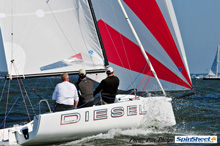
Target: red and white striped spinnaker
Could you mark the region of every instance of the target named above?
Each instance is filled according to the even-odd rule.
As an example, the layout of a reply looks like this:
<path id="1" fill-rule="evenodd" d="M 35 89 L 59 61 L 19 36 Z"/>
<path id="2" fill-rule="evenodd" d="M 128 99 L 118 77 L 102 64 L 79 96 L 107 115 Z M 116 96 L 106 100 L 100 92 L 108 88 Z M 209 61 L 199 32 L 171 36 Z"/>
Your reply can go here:
<path id="1" fill-rule="evenodd" d="M 131 22 L 132 23 L 145 50 L 164 89 L 167 90 L 179 90 L 192 89 L 192 85 L 183 43 L 174 10 L 171 0 L 123 0 L 122 2 Z M 137 88 L 139 90 L 160 90 L 159 86 L 150 70 L 134 36 L 131 31 L 127 23 L 119 5 L 116 0 L 92 0 L 98 25 L 109 63 L 114 69 L 115 73 L 120 79 L 120 84 L 119 88 L 125 90 Z"/>

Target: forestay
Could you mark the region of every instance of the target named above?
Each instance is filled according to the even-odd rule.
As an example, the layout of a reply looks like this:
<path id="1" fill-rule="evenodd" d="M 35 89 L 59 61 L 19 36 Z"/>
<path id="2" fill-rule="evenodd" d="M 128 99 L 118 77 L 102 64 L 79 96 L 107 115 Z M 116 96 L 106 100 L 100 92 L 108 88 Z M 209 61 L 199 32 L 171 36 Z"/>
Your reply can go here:
<path id="1" fill-rule="evenodd" d="M 93 18 L 88 1 L 86 0 L 29 0 L 1 0 L 0 11 L 0 65 L 1 63 L 0 71 L 3 76 L 7 74 L 11 75 L 13 77 L 20 75 L 21 76 L 35 76 L 56 75 L 64 72 L 73 73 L 77 73 L 79 69 L 84 68 L 89 72 L 97 72 L 104 69 L 104 57 Z"/>
<path id="2" fill-rule="evenodd" d="M 174 10 L 171 0 L 139 0 L 138 2 L 134 0 L 123 0 L 123 4 L 136 31 L 154 68 L 165 90 L 179 90 L 192 89 L 192 85 L 183 43 Z M 114 67 L 115 73 L 120 79 L 120 87 L 118 88 L 125 90 L 137 88 L 139 90 L 159 90 L 159 87 L 155 79 L 150 71 L 150 69 L 146 62 L 130 29 L 116 0 L 92 0 L 98 23 L 108 60 L 110 65 Z M 148 86 L 145 84 L 148 83 Z"/>

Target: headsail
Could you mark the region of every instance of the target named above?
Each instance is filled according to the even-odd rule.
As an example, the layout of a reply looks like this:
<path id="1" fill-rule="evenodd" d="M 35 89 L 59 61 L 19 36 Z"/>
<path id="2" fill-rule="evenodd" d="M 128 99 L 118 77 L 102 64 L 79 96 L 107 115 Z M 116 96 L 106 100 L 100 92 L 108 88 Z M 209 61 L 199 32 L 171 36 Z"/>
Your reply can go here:
<path id="1" fill-rule="evenodd" d="M 2 37 L 1 33 L 2 35 L 1 31 L 1 27 L 0 29 L 0 63 L 1 61 L 0 70 L 0 76 L 6 76 L 8 72 L 6 63 L 5 52 L 3 48 L 3 42 Z"/>
<path id="2" fill-rule="evenodd" d="M 208 76 L 213 76 L 218 77 L 218 69 L 219 57 L 219 53 L 220 45 L 218 45 L 216 54 L 214 59 L 210 70 L 208 74 Z"/>
<path id="3" fill-rule="evenodd" d="M 191 89 L 192 87 L 189 71 L 182 40 L 172 4 L 171 0 L 142 0 L 138 1 L 132 0 L 123 0 L 123 4 L 136 31 L 155 70 L 163 86 L 167 90 L 174 90 Z M 159 87 L 153 77 L 149 80 L 145 76 L 153 76 L 141 52 L 133 35 L 130 30 L 116 1 L 112 0 L 94 0 L 93 4 L 97 18 L 99 27 L 104 44 L 108 60 L 115 69 L 115 74 L 118 75 L 122 82 L 120 82 L 120 88 L 125 90 L 138 87 L 141 90 L 146 87 L 146 82 L 148 82 L 150 86 L 145 89 L 150 90 L 159 90 Z"/>
<path id="4" fill-rule="evenodd" d="M 59 74 L 63 72 L 76 73 L 80 68 L 84 68 L 89 72 L 97 72 L 95 71 L 105 70 L 103 52 L 99 40 L 88 0 L 24 0 L 20 1 L 12 0 L 13 1 L 6 0 L 2 0 L 0 8 L 0 25 L 1 35 L 0 39 L 1 65 L 0 72 L 6 72 L 10 75 L 15 76 L 19 75 L 30 76 L 39 76 Z"/>

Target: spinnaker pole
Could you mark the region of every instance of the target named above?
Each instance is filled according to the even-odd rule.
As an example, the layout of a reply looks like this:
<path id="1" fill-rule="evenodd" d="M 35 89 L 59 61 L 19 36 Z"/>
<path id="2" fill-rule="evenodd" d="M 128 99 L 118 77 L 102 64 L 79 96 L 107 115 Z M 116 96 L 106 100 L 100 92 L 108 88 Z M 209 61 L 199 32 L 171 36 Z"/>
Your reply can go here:
<path id="1" fill-rule="evenodd" d="M 134 36 L 137 41 L 140 48 L 142 52 L 142 53 L 144 56 L 151 70 L 159 85 L 164 95 L 166 96 L 166 94 L 163 88 L 161 83 L 160 82 L 154 69 L 146 53 L 145 52 L 144 48 L 134 28 L 127 14 L 127 13 L 124 8 L 122 4 L 121 0 L 118 0 L 118 2 L 124 15 L 125 19 L 126 19 L 129 26 Z"/>

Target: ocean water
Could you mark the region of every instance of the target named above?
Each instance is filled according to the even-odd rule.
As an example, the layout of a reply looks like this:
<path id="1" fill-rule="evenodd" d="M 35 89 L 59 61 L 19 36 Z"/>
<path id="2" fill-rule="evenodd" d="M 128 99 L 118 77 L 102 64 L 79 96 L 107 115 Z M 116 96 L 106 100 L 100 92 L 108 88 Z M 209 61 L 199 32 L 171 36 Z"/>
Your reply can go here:
<path id="1" fill-rule="evenodd" d="M 176 121 L 176 125 L 172 127 L 165 127 L 161 128 L 155 127 L 147 127 L 135 129 L 129 129 L 125 130 L 117 129 L 113 129 L 106 133 L 102 133 L 68 142 L 50 145 L 92 145 L 96 146 L 119 145 L 173 145 L 174 137 L 177 136 L 186 136 L 195 135 L 206 136 L 204 135 L 218 136 L 218 143 L 220 142 L 219 138 L 220 134 L 220 81 L 211 81 L 199 79 L 200 80 L 193 80 L 194 91 L 197 93 L 191 96 L 175 99 L 176 96 L 184 94 L 185 92 L 168 93 L 173 99 L 172 103 Z M 23 96 L 20 94 L 20 88 L 16 80 L 10 81 L 10 89 L 8 88 L 9 80 L 5 84 L 5 80 L 0 80 L 0 128 L 9 127 L 15 124 L 22 124 L 29 121 L 28 114 L 32 118 L 34 114 L 39 114 L 38 108 L 39 96 L 48 100 L 51 106 L 53 105 L 53 101 L 50 99 L 55 85 L 60 82 L 60 78 L 40 78 L 38 79 L 26 79 L 22 82 L 20 82 L 20 86 L 26 86 L 26 91 L 22 89 Z M 6 103 L 8 103 L 7 110 L 11 112 L 7 116 L 6 122 L 4 122 L 6 107 Z M 23 101 L 23 97 L 26 99 L 26 104 L 29 112 L 27 113 Z M 42 108 L 41 112 L 46 112 L 48 108 L 42 104 Z M 32 105 L 29 104 L 27 94 L 30 98 Z M 76 81 L 76 78 L 71 78 L 72 83 Z M 33 90 L 34 88 L 37 93 L 36 94 Z M 9 95 L 7 90 L 10 90 Z M 8 102 L 6 101 L 8 96 Z"/>

